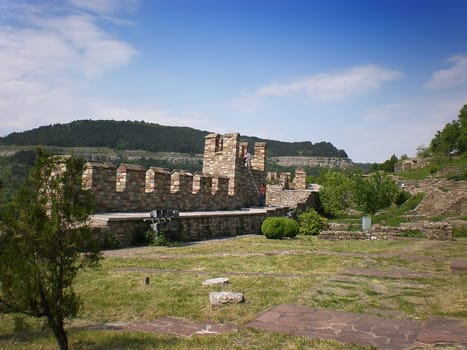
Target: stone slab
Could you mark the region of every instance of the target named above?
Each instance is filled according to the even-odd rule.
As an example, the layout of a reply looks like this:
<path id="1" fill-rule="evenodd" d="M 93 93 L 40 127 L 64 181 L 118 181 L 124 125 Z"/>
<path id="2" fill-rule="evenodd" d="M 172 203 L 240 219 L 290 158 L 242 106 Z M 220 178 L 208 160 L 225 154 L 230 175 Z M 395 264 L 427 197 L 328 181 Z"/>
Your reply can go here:
<path id="1" fill-rule="evenodd" d="M 225 285 L 229 283 L 229 278 L 223 277 L 217 277 L 219 278 L 214 278 L 208 279 L 202 282 L 202 285 L 208 286 L 215 285 Z"/>
<path id="2" fill-rule="evenodd" d="M 467 260 L 457 259 L 455 259 L 451 261 L 451 269 L 453 270 L 466 271 L 467 273 Z"/>
<path id="3" fill-rule="evenodd" d="M 284 304 L 277 307 L 257 317 L 254 321 L 247 324 L 247 326 L 267 331 L 278 332 L 287 334 L 304 336 L 315 339 L 333 339 L 340 342 L 391 350 L 408 349 L 421 346 L 430 346 L 438 344 L 453 344 L 462 348 L 467 348 L 467 326 L 463 320 L 453 319 L 443 319 L 435 318 L 422 322 L 414 320 L 400 319 L 391 319 L 368 315 L 334 310 L 318 309 L 302 306 Z"/>

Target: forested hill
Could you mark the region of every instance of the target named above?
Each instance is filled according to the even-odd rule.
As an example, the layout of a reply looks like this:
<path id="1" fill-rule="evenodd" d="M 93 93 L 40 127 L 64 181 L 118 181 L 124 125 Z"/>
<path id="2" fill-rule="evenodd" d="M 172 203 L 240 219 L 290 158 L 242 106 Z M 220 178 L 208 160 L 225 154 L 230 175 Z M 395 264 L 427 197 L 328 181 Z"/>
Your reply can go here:
<path id="1" fill-rule="evenodd" d="M 35 145 L 69 147 L 107 147 L 116 149 L 143 150 L 154 152 L 175 152 L 199 154 L 204 152 L 204 138 L 209 132 L 186 127 L 163 126 L 158 124 L 132 121 L 97 120 L 80 120 L 65 124 L 56 124 L 45 126 L 19 133 L 15 132 L 0 138 L 0 145 L 13 145 L 20 146 Z M 242 140 L 249 141 L 250 145 L 256 142 L 268 142 L 268 156 L 311 156 L 349 158 L 344 150 L 339 150 L 328 142 L 321 142 L 314 144 L 308 141 L 304 142 L 285 142 L 263 139 L 255 137 L 242 136 Z"/>

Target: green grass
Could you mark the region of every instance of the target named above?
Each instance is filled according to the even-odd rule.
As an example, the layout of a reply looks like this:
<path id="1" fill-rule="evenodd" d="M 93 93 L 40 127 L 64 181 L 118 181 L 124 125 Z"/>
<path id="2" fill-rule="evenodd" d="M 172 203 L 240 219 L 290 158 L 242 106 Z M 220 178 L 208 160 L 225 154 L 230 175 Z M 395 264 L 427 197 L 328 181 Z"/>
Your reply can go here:
<path id="1" fill-rule="evenodd" d="M 246 236 L 223 240 L 216 240 L 175 247 L 146 247 L 128 252 L 126 258 L 116 256 L 105 258 L 99 268 L 80 272 L 76 281 L 75 289 L 82 301 L 82 308 L 78 318 L 70 321 L 67 326 L 71 349 L 217 349 L 221 348 L 242 349 L 365 349 L 329 340 L 316 340 L 254 330 L 242 326 L 279 304 L 292 304 L 370 314 L 379 316 L 412 319 L 426 319 L 433 316 L 462 318 L 467 322 L 467 275 L 451 275 L 449 264 L 452 258 L 466 258 L 467 238 L 460 238 L 455 241 L 431 241 L 423 239 L 388 241 L 324 241 L 316 237 L 299 235 L 295 240 L 268 240 L 262 236 Z M 82 326 L 108 322 L 150 321 L 164 316 L 171 316 L 202 322 L 230 323 L 239 327 L 238 331 L 217 336 L 182 338 L 161 334 L 86 329 Z M 40 322 L 32 318 L 16 315 L 0 315 L 0 349 L 53 349 L 57 346 L 50 332 L 42 330 Z M 429 274 L 430 278 L 396 278 L 345 275 L 346 268 L 369 268 L 389 271 L 400 270 Z M 208 293 L 217 290 L 227 290 L 245 293 L 245 303 L 217 308 L 209 306 Z M 210 287 L 204 286 L 200 283 L 210 277 L 229 277 L 229 285 Z M 150 285 L 143 284 L 144 277 L 150 277 Z"/>
<path id="2" fill-rule="evenodd" d="M 467 238 L 467 228 L 465 227 L 459 227 L 453 226 L 453 237 L 456 238 Z M 465 219 L 466 218 L 462 219 L 465 220 Z"/>

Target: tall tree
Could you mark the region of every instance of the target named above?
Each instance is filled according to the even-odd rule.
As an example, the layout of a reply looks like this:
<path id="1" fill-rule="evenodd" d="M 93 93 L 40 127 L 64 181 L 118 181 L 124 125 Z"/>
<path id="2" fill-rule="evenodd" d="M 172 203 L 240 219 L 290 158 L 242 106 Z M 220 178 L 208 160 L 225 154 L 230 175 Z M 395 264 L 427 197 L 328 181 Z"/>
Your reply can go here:
<path id="1" fill-rule="evenodd" d="M 465 105 L 464 105 L 459 114 L 460 128 L 459 143 L 458 141 L 459 146 L 459 150 L 461 154 L 467 152 L 467 104 Z"/>
<path id="2" fill-rule="evenodd" d="M 97 241 L 91 237 L 90 229 L 86 224 L 87 218 L 92 212 L 92 201 L 88 193 L 81 189 L 82 161 L 73 157 L 59 160 L 55 157 L 49 157 L 43 150 L 38 149 L 36 162 L 25 186 L 20 189 L 14 200 L 2 214 L 0 221 L 0 312 L 9 313 L 21 313 L 45 319 L 48 327 L 52 330 L 60 349 L 68 349 L 68 340 L 64 325 L 64 320 L 77 314 L 81 302 L 73 290 L 73 282 L 80 269 L 98 264 L 99 257 Z"/>
<path id="3" fill-rule="evenodd" d="M 464 105 L 459 114 L 458 119 L 446 124 L 443 130 L 437 132 L 435 136 L 432 140 L 430 146 L 434 154 L 445 155 L 451 155 L 455 154 L 459 155 L 465 153 L 467 150 L 467 105 Z"/>
<path id="4" fill-rule="evenodd" d="M 383 163 L 381 168 L 386 172 L 394 172 L 394 169 L 395 165 L 398 161 L 398 159 L 396 155 L 394 155 L 396 154 L 392 155 L 390 159 L 387 160 Z"/>

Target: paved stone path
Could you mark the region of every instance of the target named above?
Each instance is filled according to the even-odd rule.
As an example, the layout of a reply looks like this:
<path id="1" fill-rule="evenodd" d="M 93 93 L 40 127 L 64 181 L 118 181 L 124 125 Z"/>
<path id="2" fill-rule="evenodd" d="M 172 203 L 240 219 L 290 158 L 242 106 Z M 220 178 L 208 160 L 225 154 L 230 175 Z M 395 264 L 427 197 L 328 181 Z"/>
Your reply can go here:
<path id="1" fill-rule="evenodd" d="M 437 348 L 450 345 L 457 349 L 467 349 L 467 326 L 462 320 L 433 318 L 429 319 L 424 322 L 413 320 L 391 319 L 362 314 L 334 310 L 316 309 L 308 307 L 284 304 L 274 308 L 258 317 L 245 326 L 262 330 L 308 337 L 314 339 L 333 339 L 343 343 L 371 346 L 384 350 L 419 349 L 425 349 L 433 346 Z M 139 322 L 119 322 L 89 326 L 85 329 L 101 329 L 120 331 L 134 331 L 163 333 L 183 337 L 215 335 L 237 331 L 239 327 L 229 324 L 217 324 L 206 322 L 202 323 L 174 317 L 164 317 L 153 321 Z"/>
<path id="2" fill-rule="evenodd" d="M 451 261 L 451 269 L 456 272 L 467 272 L 467 260 L 457 259 L 455 259 Z"/>
<path id="3" fill-rule="evenodd" d="M 423 322 L 411 320 L 389 319 L 368 315 L 340 311 L 320 309 L 291 305 L 281 305 L 265 313 L 247 325 L 258 329 L 315 338 L 334 339 L 341 342 L 367 346 L 373 346 L 379 349 L 407 349 L 442 343 L 456 344 L 461 349 L 467 349 L 467 327 L 462 320 L 450 320 L 433 318 Z"/>

